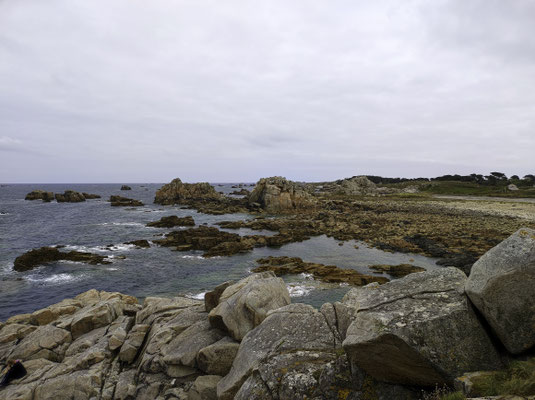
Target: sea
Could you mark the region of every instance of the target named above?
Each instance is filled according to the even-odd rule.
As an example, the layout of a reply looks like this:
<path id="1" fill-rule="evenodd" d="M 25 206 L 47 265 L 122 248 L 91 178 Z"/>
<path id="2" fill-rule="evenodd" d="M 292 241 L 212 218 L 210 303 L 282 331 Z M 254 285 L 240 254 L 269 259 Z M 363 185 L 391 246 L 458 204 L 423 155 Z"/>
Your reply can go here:
<path id="1" fill-rule="evenodd" d="M 278 248 L 257 248 L 250 252 L 226 257 L 204 258 L 201 251 L 180 252 L 153 244 L 149 249 L 141 249 L 123 243 L 140 239 L 155 240 L 171 230 L 187 228 L 171 228 L 167 229 L 147 227 L 147 223 L 169 215 L 192 216 L 197 225 L 215 226 L 220 221 L 252 219 L 252 215 L 245 214 L 209 215 L 177 206 L 162 206 L 153 203 L 155 193 L 163 183 L 142 183 L 128 184 L 133 190 L 121 191 L 120 184 L 14 184 L 0 185 L 0 322 L 20 313 L 29 313 L 91 289 L 119 292 L 135 296 L 142 302 L 147 296 L 186 296 L 203 300 L 205 293 L 224 281 L 240 279 L 250 274 L 258 259 L 267 256 L 284 256 L 299 257 L 306 261 L 354 269 L 363 273 L 373 274 L 368 265 L 409 263 L 429 269 L 439 268 L 434 259 L 414 254 L 385 252 L 355 241 L 340 242 L 324 235 L 299 243 L 291 243 Z M 91 265 L 64 261 L 46 264 L 25 272 L 17 272 L 12 269 L 15 258 L 32 249 L 58 245 L 65 245 L 64 251 L 75 250 L 108 255 L 113 263 L 105 265 Z M 330 284 L 317 281 L 307 274 L 283 276 L 293 302 L 300 302 L 319 307 L 326 302 L 339 301 L 350 288 L 347 284 Z M 77 203 L 61 203 L 24 200 L 26 194 L 36 189 L 62 193 L 67 190 L 97 194 L 103 198 Z M 108 201 L 110 195 L 119 195 L 144 201 L 144 207 L 112 207 Z M 236 183 L 213 183 L 215 189 L 228 195 L 235 190 Z M 240 229 L 227 231 L 242 234 L 258 234 L 271 235 L 277 232 Z"/>

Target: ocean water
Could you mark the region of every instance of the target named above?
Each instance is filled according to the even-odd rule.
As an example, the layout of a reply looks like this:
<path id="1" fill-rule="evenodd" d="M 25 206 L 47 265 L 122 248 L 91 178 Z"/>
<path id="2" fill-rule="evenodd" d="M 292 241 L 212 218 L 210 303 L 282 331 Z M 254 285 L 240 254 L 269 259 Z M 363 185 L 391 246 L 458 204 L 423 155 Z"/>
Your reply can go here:
<path id="1" fill-rule="evenodd" d="M 16 314 L 31 312 L 93 288 L 100 290 L 117 291 L 135 296 L 141 300 L 148 296 L 166 296 L 185 295 L 197 298 L 223 281 L 244 278 L 257 265 L 255 259 L 268 256 L 295 256 L 307 261 L 331 264 L 373 274 L 367 267 L 374 264 L 391 264 L 410 263 L 426 268 L 438 268 L 433 259 L 418 255 L 384 252 L 353 241 L 346 242 L 340 247 L 338 241 L 324 236 L 315 237 L 305 242 L 288 244 L 280 248 L 258 248 L 249 253 L 205 259 L 199 251 L 179 252 L 155 245 L 148 249 L 139 249 L 123 243 L 139 239 L 153 240 L 174 229 L 150 228 L 145 224 L 169 215 L 192 216 L 197 225 L 204 224 L 211 226 L 221 221 L 253 218 L 246 214 L 208 215 L 174 206 L 153 205 L 155 191 L 164 184 L 145 184 L 130 184 L 132 191 L 120 191 L 121 184 L 14 184 L 0 186 L 0 322 Z M 13 262 L 16 257 L 34 248 L 64 244 L 67 250 L 87 251 L 112 256 L 112 264 L 94 266 L 80 263 L 64 262 L 51 263 L 26 272 L 13 271 Z M 320 307 L 325 301 L 338 301 L 349 290 L 349 286 L 321 283 L 304 274 L 284 277 L 294 302 L 301 302 Z M 79 203 L 61 203 L 24 200 L 25 195 L 36 188 L 58 193 L 70 189 L 82 192 L 98 194 L 103 198 Z M 142 200 L 146 206 L 133 208 L 111 207 L 107 200 L 111 194 Z M 213 184 L 219 192 L 229 193 L 233 191 L 232 184 Z M 243 235 L 252 233 L 275 234 L 269 231 L 229 230 Z"/>

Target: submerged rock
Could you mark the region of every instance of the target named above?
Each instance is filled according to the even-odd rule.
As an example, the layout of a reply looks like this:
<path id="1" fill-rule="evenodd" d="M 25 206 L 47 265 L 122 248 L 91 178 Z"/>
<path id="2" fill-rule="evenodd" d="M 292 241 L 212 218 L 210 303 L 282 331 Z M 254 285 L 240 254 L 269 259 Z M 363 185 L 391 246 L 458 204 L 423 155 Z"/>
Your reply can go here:
<path id="1" fill-rule="evenodd" d="M 181 203 L 187 200 L 221 199 L 221 195 L 207 182 L 191 184 L 182 182 L 178 177 L 169 183 L 163 186 L 156 192 L 155 196 L 154 203 L 158 204 L 169 205 Z"/>
<path id="2" fill-rule="evenodd" d="M 144 205 L 141 201 L 124 197 L 116 195 L 111 195 L 110 198 L 111 206 L 128 206 L 133 207 L 142 206 Z"/>
<path id="3" fill-rule="evenodd" d="M 470 303 L 463 292 L 466 276 L 456 268 L 447 268 L 443 270 L 417 273 L 381 286 L 369 286 L 351 290 L 344 298 L 343 305 L 353 310 L 343 346 L 351 361 L 375 378 L 381 381 L 427 387 L 453 384 L 454 379 L 464 372 L 500 368 L 501 361 L 488 335 L 478 320 Z"/>
<path id="4" fill-rule="evenodd" d="M 67 253 L 59 251 L 58 248 L 52 247 L 43 247 L 41 248 L 32 250 L 16 258 L 14 262 L 14 270 L 21 272 L 29 270 L 41 264 L 63 260 L 86 263 L 95 265 L 96 264 L 109 264 L 111 263 L 106 256 L 84 252 L 72 251 Z"/>
<path id="5" fill-rule="evenodd" d="M 72 202 L 70 203 L 82 202 L 86 201 L 86 199 L 84 195 L 78 192 L 70 190 L 66 190 L 63 194 L 57 193 L 55 195 L 56 200 L 58 203 L 63 202 Z"/>
<path id="6" fill-rule="evenodd" d="M 466 284 L 466 291 L 471 300 L 494 330 L 501 341 L 510 353 L 517 354 L 525 351 L 535 346 L 535 308 L 533 304 L 533 299 L 535 284 L 535 229 L 522 228 L 483 255 L 473 266 Z"/>
<path id="7" fill-rule="evenodd" d="M 411 264 L 400 264 L 398 265 L 375 265 L 369 266 L 369 268 L 378 272 L 382 273 L 386 273 L 396 278 L 403 277 L 409 274 L 417 272 L 422 272 L 427 270 L 421 267 L 415 266 Z"/>
<path id="8" fill-rule="evenodd" d="M 53 200 L 54 198 L 54 194 L 55 193 L 41 190 L 34 190 L 26 195 L 25 200 L 41 200 L 45 202 L 49 202 Z"/>
<path id="9" fill-rule="evenodd" d="M 195 222 L 192 216 L 188 216 L 180 218 L 174 215 L 172 216 L 162 217 L 160 220 L 152 222 L 147 223 L 147 226 L 151 227 L 168 228 L 179 226 L 195 226 Z"/>
<path id="10" fill-rule="evenodd" d="M 377 276 L 366 275 L 352 269 L 344 269 L 331 265 L 326 265 L 315 263 L 304 262 L 301 258 L 295 257 L 270 257 L 258 259 L 257 262 L 262 265 L 251 270 L 254 272 L 272 271 L 278 276 L 290 274 L 298 274 L 303 273 L 312 274 L 315 278 L 325 282 L 336 283 L 347 283 L 357 286 L 362 286 L 374 282 L 382 284 L 390 280 L 386 278 Z"/>
<path id="11" fill-rule="evenodd" d="M 290 212 L 299 209 L 306 209 L 316 206 L 316 199 L 309 193 L 296 183 L 288 180 L 282 177 L 272 177 L 270 178 L 264 178 L 260 179 L 251 193 L 248 198 L 249 205 L 254 208 L 256 205 L 268 212 Z"/>
<path id="12" fill-rule="evenodd" d="M 129 242 L 124 243 L 127 244 L 134 245 L 138 248 L 150 248 L 150 242 L 144 239 L 140 239 L 142 240 L 136 240 Z"/>

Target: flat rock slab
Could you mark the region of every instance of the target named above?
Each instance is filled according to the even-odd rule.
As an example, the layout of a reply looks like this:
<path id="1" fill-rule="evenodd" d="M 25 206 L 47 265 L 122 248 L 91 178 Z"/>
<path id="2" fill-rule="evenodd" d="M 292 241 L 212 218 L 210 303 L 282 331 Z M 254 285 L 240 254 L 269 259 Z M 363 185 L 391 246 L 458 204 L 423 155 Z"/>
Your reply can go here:
<path id="1" fill-rule="evenodd" d="M 535 345 L 535 308 L 532 303 L 535 296 L 535 230 L 523 228 L 484 254 L 473 266 L 466 284 L 466 293 L 494 330 L 501 341 L 510 353 L 516 354 L 526 351 Z"/>
<path id="2" fill-rule="evenodd" d="M 381 381 L 420 386 L 430 386 L 452 384 L 455 378 L 464 372 L 500 368 L 500 359 L 487 334 L 479 322 L 463 290 L 466 278 L 463 272 L 455 268 L 448 268 L 441 270 L 417 273 L 384 285 L 353 289 L 345 297 L 342 303 L 356 310 L 342 346 L 352 361 L 373 377 Z"/>

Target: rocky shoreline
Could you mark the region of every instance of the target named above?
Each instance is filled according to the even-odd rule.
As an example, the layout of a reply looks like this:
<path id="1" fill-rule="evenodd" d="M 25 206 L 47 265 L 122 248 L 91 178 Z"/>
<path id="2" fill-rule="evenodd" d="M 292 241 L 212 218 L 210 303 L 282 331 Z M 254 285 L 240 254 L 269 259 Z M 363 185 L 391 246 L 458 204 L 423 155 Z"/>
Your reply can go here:
<path id="1" fill-rule="evenodd" d="M 514 359 L 529 356 L 535 347 L 535 312 L 530 305 L 535 292 L 535 231 L 525 227 L 485 254 L 473 267 L 469 278 L 456 267 L 416 273 L 382 285 L 375 283 L 349 291 L 341 302 L 324 304 L 319 310 L 304 304 L 291 304 L 285 284 L 270 271 L 253 274 L 238 282 L 227 282 L 207 294 L 204 301 L 183 297 L 165 298 L 147 297 L 142 306 L 131 296 L 92 290 L 30 314 L 15 316 L 0 324 L 0 363 L 12 358 L 23 359 L 29 374 L 0 391 L 0 399 L 347 399 L 417 399 L 438 384 L 465 390 L 470 396 L 470 385 L 465 384 L 476 371 L 498 370 Z"/>

